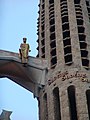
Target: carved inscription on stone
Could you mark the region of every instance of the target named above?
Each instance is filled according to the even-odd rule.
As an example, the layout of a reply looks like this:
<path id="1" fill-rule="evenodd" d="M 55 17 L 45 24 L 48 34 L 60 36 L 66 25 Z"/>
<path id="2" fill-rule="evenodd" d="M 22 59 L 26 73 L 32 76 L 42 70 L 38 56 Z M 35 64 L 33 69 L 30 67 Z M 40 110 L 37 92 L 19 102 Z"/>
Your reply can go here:
<path id="1" fill-rule="evenodd" d="M 81 72 L 77 71 L 71 72 L 66 71 L 64 72 L 58 71 L 60 72 L 56 72 L 58 73 L 54 75 L 56 76 L 50 78 L 48 81 L 48 83 L 49 85 L 58 79 L 62 80 L 63 81 L 73 78 L 78 78 L 83 82 L 89 82 L 87 77 L 86 73 Z"/>

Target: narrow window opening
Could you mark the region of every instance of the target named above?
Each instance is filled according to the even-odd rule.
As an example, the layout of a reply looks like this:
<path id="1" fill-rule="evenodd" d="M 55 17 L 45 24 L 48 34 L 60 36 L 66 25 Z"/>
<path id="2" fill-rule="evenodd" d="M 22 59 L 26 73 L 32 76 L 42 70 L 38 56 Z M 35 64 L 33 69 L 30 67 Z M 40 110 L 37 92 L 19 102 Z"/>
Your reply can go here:
<path id="1" fill-rule="evenodd" d="M 66 30 L 70 29 L 69 28 L 69 23 L 65 23 L 67 24 L 63 24 L 62 27 L 63 31 Z"/>
<path id="2" fill-rule="evenodd" d="M 82 26 L 83 27 L 78 27 L 78 33 L 84 33 L 85 28 Z"/>
<path id="3" fill-rule="evenodd" d="M 54 4 L 50 4 L 49 7 L 49 9 L 54 8 Z"/>
<path id="4" fill-rule="evenodd" d="M 50 32 L 54 32 L 55 30 L 55 25 L 54 25 L 50 27 Z"/>
<path id="5" fill-rule="evenodd" d="M 62 31 L 63 36 L 63 40 L 64 50 L 64 54 L 65 64 L 70 65 L 72 64 L 72 59 L 71 46 L 70 33 L 69 27 L 69 23 L 68 20 L 69 22 L 68 17 L 68 9 L 67 0 L 60 0 L 61 4 L 60 2 L 61 10 L 62 24 L 62 29 L 63 33 Z"/>
<path id="6" fill-rule="evenodd" d="M 67 64 L 71 64 L 72 62 L 72 55 L 70 54 L 68 55 L 66 55 L 65 58 L 65 63 Z"/>
<path id="7" fill-rule="evenodd" d="M 87 90 L 86 92 L 87 104 L 88 110 L 89 120 L 90 118 L 90 90 Z"/>
<path id="8" fill-rule="evenodd" d="M 87 45 L 87 43 L 85 42 L 80 42 L 80 48 L 82 49 L 86 49 Z"/>
<path id="9" fill-rule="evenodd" d="M 75 9 L 76 11 L 76 18 L 78 16 L 82 16 L 82 12 L 81 8 L 79 9 Z"/>
<path id="10" fill-rule="evenodd" d="M 41 21 L 41 24 L 44 24 L 45 21 L 43 21 L 45 20 Z"/>
<path id="11" fill-rule="evenodd" d="M 51 68 L 55 68 L 57 62 L 56 49 L 56 41 L 55 28 L 55 18 L 53 17 L 55 17 L 54 13 L 55 15 L 54 8 L 54 0 L 49 0 L 49 18 L 50 30 L 49 28 L 50 32 L 50 46 L 51 52 L 50 50 L 51 59 L 50 63 L 51 61 Z"/>
<path id="12" fill-rule="evenodd" d="M 87 57 L 88 53 L 89 52 L 85 50 L 81 50 L 81 57 Z"/>
<path id="13" fill-rule="evenodd" d="M 68 30 L 69 31 L 64 31 L 63 34 L 63 39 L 67 38 L 65 37 L 70 37 L 70 31 Z"/>
<path id="14" fill-rule="evenodd" d="M 68 12 L 67 11 L 62 13 L 61 14 L 62 18 L 64 16 L 68 16 Z"/>
<path id="15" fill-rule="evenodd" d="M 44 100 L 44 120 L 48 120 L 48 112 L 47 99 L 47 95 L 46 92 L 43 98 Z"/>
<path id="16" fill-rule="evenodd" d="M 62 23 L 67 22 L 68 22 L 68 16 L 64 16 L 63 18 L 62 16 Z"/>
<path id="17" fill-rule="evenodd" d="M 42 38 L 45 36 L 44 32 L 41 33 Z"/>
<path id="18" fill-rule="evenodd" d="M 77 25 L 83 25 L 83 20 L 81 19 L 77 19 Z"/>
<path id="19" fill-rule="evenodd" d="M 72 53 L 71 52 L 71 46 L 68 46 L 64 48 L 64 54 Z"/>
<path id="20" fill-rule="evenodd" d="M 90 20 L 90 1 L 88 0 L 86 0 L 86 2 L 88 14 L 89 22 Z"/>
<path id="21" fill-rule="evenodd" d="M 89 6 L 89 1 L 86 1 L 86 5 Z"/>
<path id="22" fill-rule="evenodd" d="M 54 3 L 54 0 L 49 0 L 49 4 L 50 4 Z"/>
<path id="23" fill-rule="evenodd" d="M 50 39 L 52 40 L 55 39 L 55 33 L 54 33 L 50 35 Z"/>
<path id="24" fill-rule="evenodd" d="M 63 41 L 64 45 L 64 46 L 71 45 L 71 43 L 70 39 L 67 39 Z"/>
<path id="25" fill-rule="evenodd" d="M 55 14 L 51 14 L 49 17 L 49 19 L 50 19 L 54 18 L 55 20 L 54 15 Z"/>
<path id="26" fill-rule="evenodd" d="M 80 0 L 74 0 L 75 5 L 76 4 L 80 4 Z"/>
<path id="27" fill-rule="evenodd" d="M 88 52 L 86 50 L 87 46 L 86 39 L 85 31 L 83 19 L 82 8 L 80 4 L 80 0 L 74 0 L 75 5 L 76 17 L 78 28 L 79 41 L 80 45 L 81 54 L 82 66 L 84 66 L 84 68 L 88 69 L 89 61 L 87 57 L 88 57 Z M 88 4 L 88 3 L 89 2 L 85 3 Z"/>
<path id="28" fill-rule="evenodd" d="M 78 120 L 77 117 L 77 113 L 76 104 L 75 91 L 75 87 L 73 86 L 69 86 L 67 90 L 68 90 L 68 94 L 69 102 L 70 114 L 71 120 Z"/>
<path id="29" fill-rule="evenodd" d="M 88 13 L 90 13 L 90 8 L 86 8 L 88 9 Z"/>
<path id="30" fill-rule="evenodd" d="M 79 41 L 85 41 L 86 35 L 82 34 L 81 36 L 79 33 Z"/>
<path id="31" fill-rule="evenodd" d="M 55 40 L 50 43 L 51 48 L 57 47 L 56 46 Z"/>
<path id="32" fill-rule="evenodd" d="M 82 19 L 83 21 L 83 16 L 77 14 L 76 17 L 78 19 Z"/>
<path id="33" fill-rule="evenodd" d="M 42 21 L 44 21 L 45 18 L 43 14 L 41 20 Z"/>
<path id="34" fill-rule="evenodd" d="M 45 45 L 45 40 L 43 40 L 45 39 L 41 40 L 42 45 Z"/>
<path id="35" fill-rule="evenodd" d="M 44 25 L 41 26 L 43 32 L 44 29 Z"/>
<path id="36" fill-rule="evenodd" d="M 61 9 L 61 13 L 66 13 L 67 12 L 67 8 L 63 8 L 65 9 Z"/>
<path id="37" fill-rule="evenodd" d="M 60 102 L 59 93 L 59 89 L 57 88 L 56 87 L 53 91 L 54 104 L 54 112 L 55 120 L 61 120 L 61 115 L 60 106 Z"/>
<path id="38" fill-rule="evenodd" d="M 52 58 L 51 61 L 51 67 L 56 64 L 57 62 L 57 57 L 56 56 Z M 54 67 L 55 67 L 56 66 L 54 66 Z"/>
<path id="39" fill-rule="evenodd" d="M 49 14 L 49 16 L 53 15 L 54 13 L 54 11 L 51 11 Z"/>
<path id="40" fill-rule="evenodd" d="M 76 6 L 75 9 L 78 14 L 78 12 L 81 13 L 82 16 L 82 10 L 80 6 Z"/>
<path id="41" fill-rule="evenodd" d="M 65 5 L 61 6 L 61 9 L 67 9 L 67 4 L 63 4 Z"/>
<path id="42" fill-rule="evenodd" d="M 66 4 L 67 6 L 67 0 L 63 0 L 60 4 L 60 6 L 62 6 Z"/>
<path id="43" fill-rule="evenodd" d="M 67 0 L 64 1 L 64 0 L 63 1 L 61 4 L 61 7 L 66 6 L 67 6 Z"/>
<path id="44" fill-rule="evenodd" d="M 42 48 L 42 53 L 45 53 L 45 47 Z"/>
<path id="45" fill-rule="evenodd" d="M 43 16 L 45 12 L 45 11 L 46 10 L 42 10 L 41 12 Z"/>
<path id="46" fill-rule="evenodd" d="M 82 65 L 88 67 L 89 63 L 89 61 L 86 57 L 86 59 L 82 58 Z"/>
<path id="47" fill-rule="evenodd" d="M 50 7 L 49 12 L 54 11 L 54 7 Z"/>
<path id="48" fill-rule="evenodd" d="M 43 16 L 41 19 L 41 21 L 44 21 L 45 17 Z"/>
<path id="49" fill-rule="evenodd" d="M 53 19 L 50 20 L 50 25 L 51 25 L 55 24 L 55 20 Z"/>
<path id="50" fill-rule="evenodd" d="M 42 7 L 42 11 L 44 9 L 45 5 L 43 3 Z"/>
<path id="51" fill-rule="evenodd" d="M 44 55 L 43 53 L 42 58 L 45 58 L 45 54 Z"/>
<path id="52" fill-rule="evenodd" d="M 56 49 L 54 49 L 51 51 L 51 55 L 54 56 L 56 55 Z"/>

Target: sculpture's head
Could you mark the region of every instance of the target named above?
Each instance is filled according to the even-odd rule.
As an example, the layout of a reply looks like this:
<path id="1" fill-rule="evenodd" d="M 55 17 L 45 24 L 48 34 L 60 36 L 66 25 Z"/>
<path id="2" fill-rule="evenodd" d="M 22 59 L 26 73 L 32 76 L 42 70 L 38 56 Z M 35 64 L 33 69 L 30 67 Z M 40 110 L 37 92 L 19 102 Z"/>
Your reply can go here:
<path id="1" fill-rule="evenodd" d="M 26 43 L 27 38 L 23 38 L 23 42 Z"/>

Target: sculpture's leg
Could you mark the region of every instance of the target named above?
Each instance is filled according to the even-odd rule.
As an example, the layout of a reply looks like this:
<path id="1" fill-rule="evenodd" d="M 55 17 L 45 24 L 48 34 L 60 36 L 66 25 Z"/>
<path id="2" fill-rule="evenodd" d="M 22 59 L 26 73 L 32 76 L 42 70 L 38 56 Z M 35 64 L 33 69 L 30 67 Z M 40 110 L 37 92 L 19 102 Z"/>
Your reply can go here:
<path id="1" fill-rule="evenodd" d="M 26 59 L 26 63 L 28 63 L 28 56 Z"/>
<path id="2" fill-rule="evenodd" d="M 28 58 L 26 58 L 22 56 L 22 61 L 21 61 L 24 66 L 25 67 L 26 67 L 28 62 Z"/>

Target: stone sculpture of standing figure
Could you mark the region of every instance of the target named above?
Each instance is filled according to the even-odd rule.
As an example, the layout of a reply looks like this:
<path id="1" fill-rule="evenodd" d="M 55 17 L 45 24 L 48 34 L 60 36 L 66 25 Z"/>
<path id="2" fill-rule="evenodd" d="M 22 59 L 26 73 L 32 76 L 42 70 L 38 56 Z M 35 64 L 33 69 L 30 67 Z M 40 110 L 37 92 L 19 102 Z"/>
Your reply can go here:
<path id="1" fill-rule="evenodd" d="M 30 48 L 29 44 L 26 43 L 27 39 L 28 38 L 23 38 L 23 43 L 21 43 L 19 51 L 21 60 L 24 65 L 27 64 L 28 60 L 28 53 L 30 52 Z"/>

